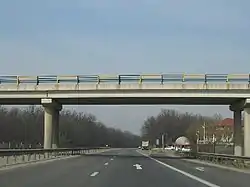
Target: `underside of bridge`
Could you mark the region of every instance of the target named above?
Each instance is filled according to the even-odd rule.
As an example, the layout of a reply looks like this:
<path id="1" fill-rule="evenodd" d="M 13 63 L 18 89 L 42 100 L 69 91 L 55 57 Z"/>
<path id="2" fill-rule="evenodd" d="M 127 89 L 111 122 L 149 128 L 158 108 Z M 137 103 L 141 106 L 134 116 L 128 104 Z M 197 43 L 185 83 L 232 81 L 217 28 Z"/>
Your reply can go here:
<path id="1" fill-rule="evenodd" d="M 221 98 L 205 97 L 201 98 L 191 97 L 139 97 L 106 97 L 104 98 L 96 97 L 94 98 L 52 98 L 55 100 L 59 103 L 63 105 L 119 105 L 229 105 L 240 101 L 243 99 L 235 98 Z M 38 105 L 42 104 L 40 98 L 33 98 L 25 99 L 21 98 L 19 99 L 0 99 L 0 104 L 3 105 Z"/>

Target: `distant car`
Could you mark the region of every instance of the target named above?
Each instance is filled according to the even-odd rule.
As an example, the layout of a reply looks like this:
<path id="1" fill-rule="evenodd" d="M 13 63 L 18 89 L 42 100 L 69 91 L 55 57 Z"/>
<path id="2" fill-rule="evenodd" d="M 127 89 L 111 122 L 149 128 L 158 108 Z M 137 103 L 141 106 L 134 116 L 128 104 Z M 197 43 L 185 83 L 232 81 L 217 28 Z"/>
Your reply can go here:
<path id="1" fill-rule="evenodd" d="M 174 146 L 169 146 L 164 149 L 168 150 L 174 150 Z"/>
<path id="2" fill-rule="evenodd" d="M 141 149 L 141 146 L 139 146 L 138 149 Z"/>
<path id="3" fill-rule="evenodd" d="M 190 152 L 191 150 L 191 148 L 185 148 L 185 147 L 180 150 L 183 152 Z"/>

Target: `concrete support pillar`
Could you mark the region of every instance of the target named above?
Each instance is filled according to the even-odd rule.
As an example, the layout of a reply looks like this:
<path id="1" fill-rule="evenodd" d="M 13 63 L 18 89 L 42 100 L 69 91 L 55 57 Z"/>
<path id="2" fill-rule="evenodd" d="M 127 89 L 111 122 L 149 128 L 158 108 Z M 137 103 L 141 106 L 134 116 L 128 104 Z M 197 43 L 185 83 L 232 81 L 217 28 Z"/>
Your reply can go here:
<path id="1" fill-rule="evenodd" d="M 57 109 L 54 110 L 53 120 L 53 124 L 52 139 L 52 148 L 58 148 L 59 144 L 59 110 Z"/>
<path id="2" fill-rule="evenodd" d="M 244 141 L 243 146 L 244 144 L 243 154 L 242 155 L 250 157 L 250 98 L 245 98 L 247 99 L 243 99 L 235 103 L 230 106 L 230 109 L 234 111 L 241 110 L 243 110 L 244 114 L 244 120 L 243 118 L 244 124 Z M 240 114 L 236 112 L 234 115 L 235 121 L 235 127 L 237 132 L 238 132 L 236 136 L 236 141 L 240 143 L 240 137 L 242 137 L 242 134 L 238 133 L 240 132 L 240 128 L 237 121 L 239 121 L 240 117 Z M 235 147 L 236 150 L 234 150 L 238 153 L 240 152 L 240 148 L 239 147 L 237 148 Z"/>
<path id="3" fill-rule="evenodd" d="M 234 111 L 234 155 L 237 156 L 242 156 L 243 154 L 243 142 L 242 131 L 241 116 L 241 112 L 243 111 L 239 110 L 235 110 L 237 111 Z"/>
<path id="4" fill-rule="evenodd" d="M 244 156 L 250 157 L 250 107 L 246 107 L 244 110 Z"/>
<path id="5" fill-rule="evenodd" d="M 53 100 L 51 99 L 42 99 L 41 102 L 44 108 L 44 149 L 57 148 L 59 144 L 59 112 L 62 108 L 62 106 Z"/>
<path id="6" fill-rule="evenodd" d="M 54 112 L 53 108 L 49 107 L 44 107 L 44 149 L 48 149 L 52 148 L 52 144 L 53 128 L 53 112 Z"/>

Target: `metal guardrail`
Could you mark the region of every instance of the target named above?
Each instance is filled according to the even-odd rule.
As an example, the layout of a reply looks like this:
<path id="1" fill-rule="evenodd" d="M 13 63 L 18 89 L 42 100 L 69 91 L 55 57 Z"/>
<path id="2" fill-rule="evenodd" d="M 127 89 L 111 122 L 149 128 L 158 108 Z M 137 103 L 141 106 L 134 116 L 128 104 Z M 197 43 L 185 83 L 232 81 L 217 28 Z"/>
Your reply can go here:
<path id="1" fill-rule="evenodd" d="M 6 149 L 0 149 L 0 167 L 3 167 L 18 164 L 26 163 L 31 162 L 35 162 L 40 160 L 44 160 L 62 157 L 67 156 L 77 155 L 88 154 L 96 152 L 100 150 L 107 149 L 109 149 L 106 147 L 93 147 L 89 148 L 69 148 L 49 149 L 12 149 L 14 150 Z"/>
<path id="2" fill-rule="evenodd" d="M 200 152 L 196 153 L 193 152 L 189 153 L 182 153 L 186 156 L 197 159 L 217 164 L 229 166 L 239 168 L 250 168 L 250 157 L 240 156 L 231 155 L 225 154 L 220 154 L 212 153 Z"/>
<path id="3" fill-rule="evenodd" d="M 0 84 L 17 84 L 15 85 L 24 84 L 36 84 L 34 85 L 43 84 L 57 84 L 64 83 L 73 84 L 96 83 L 94 84 L 111 83 L 120 84 L 135 83 L 139 84 L 148 83 L 162 84 L 169 83 L 202 83 L 206 84 L 213 83 L 239 83 L 250 84 L 250 74 L 123 74 L 119 75 L 68 75 L 64 76 L 60 75 L 52 75 L 30 76 L 0 76 Z"/>

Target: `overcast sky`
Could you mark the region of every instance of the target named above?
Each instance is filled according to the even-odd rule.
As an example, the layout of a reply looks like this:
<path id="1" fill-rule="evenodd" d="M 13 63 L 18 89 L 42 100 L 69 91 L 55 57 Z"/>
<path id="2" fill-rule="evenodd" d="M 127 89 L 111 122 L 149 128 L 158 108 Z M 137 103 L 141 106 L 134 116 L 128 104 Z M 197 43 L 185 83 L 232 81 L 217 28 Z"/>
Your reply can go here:
<path id="1" fill-rule="evenodd" d="M 138 0 L 91 0 L 87 1 L 81 0 L 21 0 L 0 1 L 0 74 L 30 75 L 49 74 L 99 74 L 140 73 L 249 73 L 250 67 L 250 21 L 249 0 Z M 86 107 L 74 106 L 76 110 L 91 112 L 108 125 L 117 127 L 138 133 L 143 120 L 149 115 L 155 115 L 163 108 L 176 108 L 181 111 L 198 112 L 208 116 L 220 111 L 225 117 L 231 117 L 228 107 L 160 106 L 100 106 L 90 106 Z"/>

